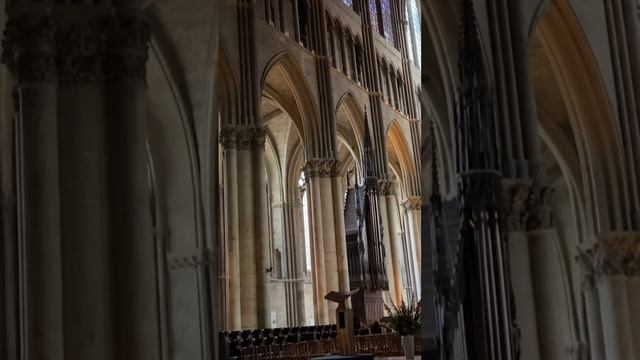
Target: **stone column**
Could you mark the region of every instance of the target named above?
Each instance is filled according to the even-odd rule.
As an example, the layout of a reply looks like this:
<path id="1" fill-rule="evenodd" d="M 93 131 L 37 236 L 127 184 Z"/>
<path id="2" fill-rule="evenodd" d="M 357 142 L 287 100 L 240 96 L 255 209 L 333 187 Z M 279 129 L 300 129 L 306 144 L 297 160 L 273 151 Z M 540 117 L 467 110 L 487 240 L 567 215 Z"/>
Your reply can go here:
<path id="1" fill-rule="evenodd" d="M 336 247 L 336 229 L 333 210 L 334 206 L 332 196 L 332 180 L 329 173 L 323 170 L 320 175 L 321 193 L 322 220 L 324 247 L 324 256 L 326 276 L 325 277 L 326 284 L 325 293 L 321 295 L 323 299 L 326 294 L 332 291 L 339 291 L 339 279 Z M 329 322 L 334 322 L 335 312 L 337 308 L 337 303 L 331 302 L 327 302 Z"/>
<path id="2" fill-rule="evenodd" d="M 396 281 L 396 276 L 400 276 L 400 274 L 395 272 L 395 268 L 393 265 L 393 260 L 392 241 L 390 229 L 389 217 L 387 199 L 391 194 L 393 183 L 389 181 L 380 181 L 380 187 L 379 200 L 381 224 L 385 256 L 384 261 L 388 282 L 388 296 L 396 303 L 398 296 L 395 285 Z M 388 303 L 386 298 L 384 303 Z"/>
<path id="3" fill-rule="evenodd" d="M 313 164 L 306 164 L 304 171 L 308 179 L 308 195 L 310 211 L 310 225 L 312 234 L 311 238 L 313 245 L 313 277 L 315 293 L 316 311 L 317 315 L 316 320 L 316 324 L 329 324 L 329 318 L 327 302 L 323 297 L 327 294 L 326 275 L 328 271 L 325 261 L 323 216 L 322 207 L 323 200 L 321 190 L 319 172 Z"/>
<path id="4" fill-rule="evenodd" d="M 156 254 L 151 220 L 150 189 L 147 171 L 146 126 L 146 66 L 150 36 L 149 25 L 141 13 L 137 13 L 132 12 L 119 14 L 108 42 L 108 50 L 105 61 L 105 73 L 107 81 L 108 163 L 111 230 L 111 244 L 114 314 L 113 318 L 115 342 L 114 357 L 120 359 L 156 359 L 160 357 L 160 348 L 157 289 Z"/>
<path id="5" fill-rule="evenodd" d="M 421 197 L 409 197 L 403 204 L 407 212 L 408 224 L 408 232 L 411 245 L 414 251 L 415 260 L 417 263 L 415 269 L 421 269 L 421 205 L 422 201 Z M 420 294 L 419 289 L 416 289 Z"/>
<path id="6" fill-rule="evenodd" d="M 265 143 L 266 129 L 259 127 L 255 127 L 252 131 L 252 135 L 254 191 L 254 208 L 256 247 L 255 251 L 256 271 L 257 320 L 257 324 L 258 328 L 271 328 L 271 313 L 270 274 L 267 270 L 270 266 L 270 247 L 269 242 L 270 238 L 269 234 L 270 230 L 268 212 L 267 186 L 265 168 Z"/>
<path id="7" fill-rule="evenodd" d="M 387 255 L 391 257 L 391 266 L 393 270 L 394 277 L 390 283 L 390 287 L 395 287 L 395 302 L 400 303 L 404 298 L 403 294 L 404 290 L 402 274 L 403 254 L 401 231 L 399 224 L 398 202 L 395 195 L 392 190 L 386 198 L 387 213 L 391 246 L 390 247 L 390 254 Z"/>
<path id="8" fill-rule="evenodd" d="M 591 358 L 596 359 L 605 359 L 604 340 L 604 336 L 602 332 L 602 321 L 600 300 L 598 295 L 597 282 L 597 276 L 591 252 L 588 249 L 587 252 L 579 251 L 576 260 L 582 269 L 582 288 L 584 295 L 585 302 L 586 320 L 589 325 L 588 327 L 589 347 Z"/>
<path id="9" fill-rule="evenodd" d="M 238 156 L 236 134 L 233 128 L 226 127 L 221 130 L 220 139 L 224 149 L 225 167 L 224 171 L 225 181 L 225 222 L 228 250 L 228 254 L 220 254 L 227 257 L 228 268 L 227 272 L 228 306 L 227 313 L 228 319 L 227 330 L 239 330 L 242 328 L 241 317 L 241 290 L 239 228 L 238 197 Z"/>
<path id="10" fill-rule="evenodd" d="M 625 360 L 636 359 L 640 353 L 640 324 L 640 312 L 637 308 L 637 303 L 640 299 L 640 233 L 617 233 L 602 237 L 593 247 L 579 252 L 578 259 L 589 282 L 596 286 L 589 289 L 597 289 L 598 301 L 591 299 L 589 309 L 590 320 L 597 320 L 599 315 L 602 322 L 598 323 L 589 322 L 590 328 L 602 326 L 601 332 L 597 328 L 590 331 L 593 335 L 591 347 L 592 351 L 601 351 L 597 336 L 601 335 L 604 340 L 604 356 L 600 358 Z M 592 358 L 602 354 L 592 353 Z M 599 304 L 599 309 L 593 307 Z"/>
<path id="11" fill-rule="evenodd" d="M 104 38 L 108 29 L 99 21 L 110 14 L 93 8 L 95 15 L 88 17 L 69 16 L 58 22 L 57 37 L 57 61 L 59 74 L 58 111 L 59 120 L 58 129 L 59 146 L 60 212 L 62 249 L 64 308 L 65 359 L 74 360 L 87 359 L 106 360 L 112 358 L 113 336 L 112 325 L 109 245 L 107 162 L 107 125 L 101 62 L 104 52 Z M 138 136 L 144 142 L 144 134 L 141 129 L 144 125 L 144 118 L 129 119 L 139 123 Z M 65 11 L 76 10 L 70 7 L 60 7 L 60 15 Z M 146 158 L 139 157 L 140 164 L 146 167 Z M 140 180 L 146 182 L 146 174 L 142 172 Z M 146 154 L 142 151 L 139 156 Z"/>
<path id="12" fill-rule="evenodd" d="M 238 216 L 239 254 L 241 313 L 242 329 L 254 329 L 258 327 L 257 292 L 256 263 L 256 245 L 254 209 L 255 205 L 254 194 L 254 172 L 264 170 L 255 168 L 252 159 L 252 147 L 253 141 L 250 127 L 237 129 L 238 148 L 237 153 L 237 176 L 236 180 L 238 188 Z"/>
<path id="13" fill-rule="evenodd" d="M 64 360 L 64 346 L 60 218 L 58 152 L 57 84 L 54 54 L 54 23 L 45 14 L 49 11 L 43 6 L 34 5 L 29 13 L 15 7 L 8 7 L 9 20 L 6 24 L 2 60 L 9 68 L 15 79 L 17 122 L 16 138 L 18 241 L 21 251 L 18 268 L 20 282 L 19 311 L 22 315 L 20 332 L 22 355 L 25 359 Z"/>
<path id="14" fill-rule="evenodd" d="M 350 291 L 350 284 L 347 253 L 346 236 L 344 218 L 344 195 L 345 193 L 342 186 L 342 179 L 336 174 L 334 174 L 332 179 L 333 183 L 333 213 L 335 217 L 336 249 L 336 256 L 339 285 L 339 292 L 345 292 Z"/>
<path id="15" fill-rule="evenodd" d="M 535 212 L 534 205 L 527 200 L 533 195 L 531 187 L 525 184 L 512 184 L 505 187 L 505 211 L 509 233 L 509 249 L 512 286 L 517 307 L 516 320 L 522 334 L 520 344 L 523 360 L 532 359 L 530 360 L 540 359 L 540 348 L 538 338 L 538 330 L 535 299 L 534 294 L 534 280 L 532 276 L 532 268 L 530 250 L 530 241 L 534 238 L 543 237 L 530 234 L 526 231 L 534 229 L 531 227 L 527 228 L 526 219 Z M 551 224 L 548 220 L 543 228 L 550 228 Z"/>

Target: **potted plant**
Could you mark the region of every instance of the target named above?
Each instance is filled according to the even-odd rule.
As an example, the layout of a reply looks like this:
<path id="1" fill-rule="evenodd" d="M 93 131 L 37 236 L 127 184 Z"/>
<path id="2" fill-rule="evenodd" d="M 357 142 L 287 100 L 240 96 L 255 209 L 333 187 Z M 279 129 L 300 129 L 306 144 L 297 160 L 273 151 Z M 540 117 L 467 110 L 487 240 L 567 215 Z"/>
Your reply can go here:
<path id="1" fill-rule="evenodd" d="M 385 303 L 385 309 L 389 314 L 385 319 L 385 323 L 387 327 L 401 336 L 404 353 L 406 359 L 414 359 L 415 348 L 414 345 L 414 337 L 420 335 L 421 327 L 421 301 L 415 302 L 413 296 L 408 304 L 403 301 L 398 307 L 392 300 L 390 301 L 391 305 L 389 306 Z"/>

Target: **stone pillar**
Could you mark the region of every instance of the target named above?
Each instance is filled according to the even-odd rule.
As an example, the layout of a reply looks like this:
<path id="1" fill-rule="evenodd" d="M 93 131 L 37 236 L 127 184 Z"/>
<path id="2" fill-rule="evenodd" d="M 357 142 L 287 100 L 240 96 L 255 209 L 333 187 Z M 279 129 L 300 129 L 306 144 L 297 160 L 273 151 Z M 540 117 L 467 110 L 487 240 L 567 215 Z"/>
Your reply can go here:
<path id="1" fill-rule="evenodd" d="M 391 243 L 390 250 L 391 266 L 393 270 L 394 278 L 390 280 L 390 288 L 395 287 L 395 297 L 394 301 L 398 304 L 404 300 L 404 290 L 402 274 L 403 264 L 402 258 L 403 260 L 402 236 L 401 229 L 399 225 L 399 216 L 397 199 L 393 191 L 391 191 L 386 198 L 387 213 L 389 226 L 390 242 Z"/>
<path id="2" fill-rule="evenodd" d="M 326 273 L 331 270 L 326 268 L 324 245 L 324 234 L 322 204 L 323 200 L 321 190 L 319 173 L 313 165 L 309 164 L 305 167 L 304 172 L 308 179 L 308 195 L 310 211 L 310 225 L 312 234 L 311 238 L 313 245 L 313 279 L 315 292 L 316 314 L 316 324 L 329 324 L 329 317 L 327 303 L 324 297 L 328 292 L 326 285 Z"/>
<path id="3" fill-rule="evenodd" d="M 223 146 L 224 150 L 225 167 L 224 171 L 225 181 L 225 212 L 226 216 L 224 225 L 227 238 L 228 253 L 220 256 L 227 256 L 227 262 L 228 266 L 227 273 L 228 305 L 227 313 L 228 319 L 227 330 L 239 330 L 242 328 L 241 315 L 241 296 L 240 255 L 238 197 L 238 156 L 236 135 L 232 128 L 222 128 L 220 136 L 220 140 Z"/>
<path id="4" fill-rule="evenodd" d="M 393 183 L 389 181 L 380 181 L 379 185 L 380 189 L 379 198 L 380 214 L 383 240 L 385 257 L 384 258 L 384 264 L 388 281 L 388 294 L 391 300 L 395 302 L 397 301 L 398 295 L 395 285 L 396 281 L 396 276 L 400 276 L 400 274 L 395 272 L 395 268 L 393 264 L 392 238 L 391 237 L 389 217 L 387 199 L 391 194 Z M 384 303 L 388 303 L 386 298 Z"/>
<path id="5" fill-rule="evenodd" d="M 108 15 L 103 9 L 90 18 L 69 16 L 67 22 L 58 21 L 57 38 L 57 60 L 59 75 L 58 106 L 59 122 L 58 126 L 59 150 L 60 212 L 62 249 L 64 307 L 65 359 L 111 359 L 113 339 L 111 305 L 110 263 L 109 252 L 110 241 L 109 234 L 107 166 L 107 126 L 101 60 L 104 54 L 104 38 L 107 28 L 101 25 L 101 20 Z M 127 118 L 139 124 L 136 133 L 138 142 L 144 143 L 144 117 Z M 138 164 L 146 168 L 146 155 L 143 149 L 139 149 Z M 146 185 L 146 171 L 137 179 Z M 147 192 L 141 192 L 141 196 L 148 196 Z M 74 10 L 70 7 L 59 10 Z M 149 212 L 149 207 L 141 209 Z"/>
<path id="6" fill-rule="evenodd" d="M 336 245 L 336 228 L 334 220 L 334 202 L 332 198 L 332 180 L 329 173 L 323 170 L 320 175 L 322 207 L 322 221 L 324 245 L 324 254 L 326 277 L 326 291 L 322 296 L 322 300 L 328 292 L 339 290 L 339 282 Z M 333 322 L 334 315 L 337 308 L 337 303 L 325 301 L 328 307 L 329 322 Z"/>
<path id="7" fill-rule="evenodd" d="M 36 5 L 30 9 L 33 13 L 27 13 L 15 7 L 8 7 L 9 20 L 6 24 L 2 60 L 9 68 L 14 77 L 16 85 L 17 125 L 16 137 L 18 242 L 22 250 L 19 259 L 18 271 L 20 280 L 19 311 L 23 315 L 20 330 L 22 355 L 25 359 L 64 360 L 64 343 L 60 219 L 58 149 L 57 84 L 54 54 L 54 23 L 45 14 L 49 11 L 45 7 Z"/>
<path id="8" fill-rule="evenodd" d="M 528 217 L 533 214 L 534 210 L 533 204 L 528 201 L 532 193 L 531 187 L 525 184 L 513 184 L 505 186 L 505 211 L 509 233 L 509 248 L 511 279 L 516 305 L 516 321 L 521 332 L 520 345 L 523 360 L 535 360 L 540 359 L 540 347 L 538 337 L 538 330 L 531 259 L 530 250 L 530 244 L 531 238 L 541 238 L 529 233 L 526 222 Z M 552 225 L 547 220 L 544 228 L 548 228 Z"/>
<path id="9" fill-rule="evenodd" d="M 340 292 L 346 292 L 350 291 L 350 284 L 347 253 L 346 236 L 344 218 L 344 196 L 345 192 L 342 186 L 342 179 L 335 174 L 334 173 L 333 182 L 333 213 L 335 217 L 336 246 L 337 268 Z M 346 303 L 349 308 L 350 306 L 351 300 L 347 298 Z"/>
<path id="10" fill-rule="evenodd" d="M 238 147 L 237 154 L 237 179 L 236 177 L 238 196 L 239 254 L 241 313 L 242 329 L 254 329 L 258 327 L 257 306 L 256 247 L 254 208 L 255 204 L 254 195 L 254 172 L 263 171 L 263 169 L 255 169 L 252 159 L 252 136 L 249 128 L 237 128 Z"/>
<path id="11" fill-rule="evenodd" d="M 640 312 L 637 308 L 637 304 L 640 299 L 640 233 L 617 233 L 601 237 L 593 247 L 585 250 L 580 250 L 577 260 L 581 264 L 587 281 L 590 286 L 586 289 L 590 291 L 596 290 L 598 295 L 596 299 L 592 297 L 588 304 L 591 341 L 592 358 L 621 359 L 619 360 L 636 359 L 640 353 Z M 599 341 L 602 337 L 604 347 L 603 352 Z M 591 322 L 600 318 L 601 323 Z M 601 330 L 596 328 L 602 326 Z"/>
<path id="12" fill-rule="evenodd" d="M 119 14 L 108 42 L 108 50 L 105 61 L 105 73 L 107 82 L 108 162 L 111 232 L 111 244 L 114 314 L 113 318 L 115 342 L 114 357 L 120 359 L 156 359 L 160 357 L 160 349 L 157 289 L 156 258 L 150 207 L 150 190 L 147 169 L 146 126 L 146 66 L 150 36 L 149 25 L 142 14 L 133 11 Z"/>
<path id="13" fill-rule="evenodd" d="M 270 230 L 268 211 L 269 206 L 267 196 L 267 191 L 265 157 L 265 143 L 266 129 L 258 127 L 252 129 L 253 178 L 254 176 L 254 211 L 256 244 L 255 242 L 256 280 L 257 312 L 257 328 L 271 328 L 271 310 L 270 277 L 271 272 L 267 272 L 270 265 L 270 238 L 269 234 Z"/>
<path id="14" fill-rule="evenodd" d="M 310 325 L 306 317 L 305 304 L 305 285 L 304 281 L 306 276 L 305 271 L 306 262 L 305 257 L 305 240 L 303 220 L 303 215 L 302 211 L 306 211 L 302 206 L 301 201 L 295 201 L 291 209 L 291 216 L 293 220 L 293 235 L 295 240 L 293 244 L 295 255 L 295 277 L 296 305 L 298 324 L 300 326 Z"/>
<path id="15" fill-rule="evenodd" d="M 412 248 L 414 255 L 415 269 L 421 269 L 421 205 L 422 201 L 421 197 L 409 197 L 403 204 L 403 205 L 407 212 L 408 224 L 409 244 Z M 417 293 L 420 293 L 420 289 L 416 289 Z M 421 286 L 418 282 L 417 286 Z"/>

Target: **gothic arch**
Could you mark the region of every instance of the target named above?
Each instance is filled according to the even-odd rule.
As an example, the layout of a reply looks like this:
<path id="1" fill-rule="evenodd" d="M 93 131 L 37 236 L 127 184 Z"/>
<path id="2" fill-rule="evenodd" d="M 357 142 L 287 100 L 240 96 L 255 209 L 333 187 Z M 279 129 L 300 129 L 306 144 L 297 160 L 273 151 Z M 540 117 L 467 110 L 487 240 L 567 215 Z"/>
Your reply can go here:
<path id="1" fill-rule="evenodd" d="M 615 120 L 608 100 L 608 96 L 597 63 L 586 38 L 569 3 L 564 0 L 553 1 L 547 9 L 540 22 L 534 36 L 539 40 L 548 59 L 566 108 L 579 162 L 582 186 L 581 192 L 587 205 L 587 216 L 593 226 L 592 232 L 595 234 L 608 231 L 623 230 L 622 208 L 625 188 L 620 176 L 622 169 L 619 155 L 621 151 L 615 126 Z M 553 130 L 542 120 L 541 131 L 549 138 Z M 557 153 L 558 158 L 562 158 L 563 154 Z"/>
<path id="2" fill-rule="evenodd" d="M 386 133 L 387 152 L 389 153 L 390 166 L 397 166 L 401 176 L 402 177 L 398 178 L 399 186 L 403 188 L 405 194 L 418 194 L 418 186 L 415 182 L 418 178 L 416 175 L 416 170 L 413 165 L 412 154 L 404 133 L 397 119 L 394 119 L 388 127 Z M 397 160 L 397 164 L 394 163 L 393 159 Z"/>
<path id="3" fill-rule="evenodd" d="M 316 105 L 310 87 L 299 66 L 288 51 L 284 51 L 275 55 L 268 63 L 263 73 L 261 80 L 261 86 L 263 97 L 265 96 L 271 99 L 280 106 L 283 111 L 289 115 L 295 126 L 305 147 L 305 156 L 312 157 L 314 146 L 318 140 L 319 134 L 319 117 Z M 276 71 L 280 77 L 272 76 Z"/>
<path id="4" fill-rule="evenodd" d="M 339 100 L 335 110 L 336 121 L 337 137 L 348 149 L 352 157 L 355 164 L 357 173 L 362 175 L 362 163 L 361 165 L 364 127 L 364 114 L 360 105 L 351 91 L 347 91 Z"/>

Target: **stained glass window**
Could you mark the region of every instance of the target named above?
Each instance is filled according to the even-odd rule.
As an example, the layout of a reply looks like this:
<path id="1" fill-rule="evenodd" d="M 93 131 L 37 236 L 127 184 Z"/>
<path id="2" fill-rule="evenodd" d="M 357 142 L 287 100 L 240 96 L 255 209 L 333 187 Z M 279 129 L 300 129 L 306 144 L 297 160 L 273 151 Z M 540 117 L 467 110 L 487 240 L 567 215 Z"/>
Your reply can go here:
<path id="1" fill-rule="evenodd" d="M 407 43 L 410 56 L 414 63 L 417 67 L 421 67 L 421 18 L 416 1 L 417 0 L 409 0 L 407 10 L 407 18 L 409 22 L 409 27 Z"/>
<path id="2" fill-rule="evenodd" d="M 391 8 L 391 4 L 390 0 L 380 0 L 380 4 L 382 13 L 383 25 L 384 34 L 383 35 L 388 41 L 393 42 L 393 32 L 392 23 Z"/>
<path id="3" fill-rule="evenodd" d="M 353 0 L 343 0 L 344 4 L 352 8 L 353 8 Z"/>
<path id="4" fill-rule="evenodd" d="M 371 24 L 375 31 L 379 32 L 380 30 L 378 22 L 378 15 L 377 0 L 369 0 L 369 5 L 371 17 Z"/>

